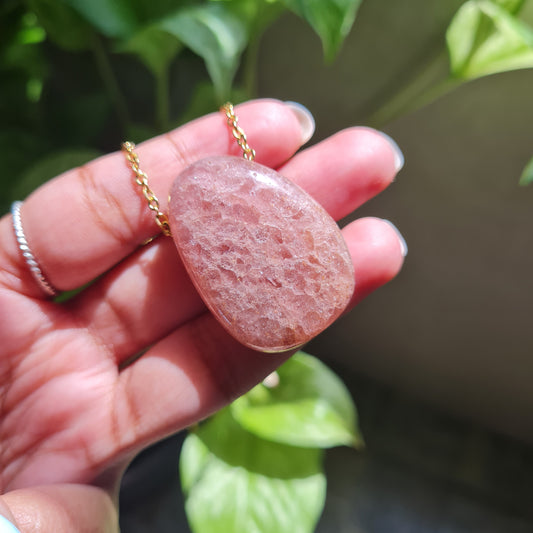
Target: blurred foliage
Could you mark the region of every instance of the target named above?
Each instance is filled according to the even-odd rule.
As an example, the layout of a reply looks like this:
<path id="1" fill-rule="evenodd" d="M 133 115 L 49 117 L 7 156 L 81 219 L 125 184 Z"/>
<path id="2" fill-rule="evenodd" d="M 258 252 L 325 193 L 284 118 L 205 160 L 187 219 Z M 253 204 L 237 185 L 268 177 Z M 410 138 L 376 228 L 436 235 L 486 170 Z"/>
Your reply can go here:
<path id="1" fill-rule="evenodd" d="M 0 158 L 3 166 L 0 208 L 4 213 L 13 197 L 21 197 L 50 176 L 67 170 L 67 165 L 84 163 L 87 157 L 117 149 L 118 139 L 131 138 L 140 141 L 214 109 L 227 99 L 238 102 L 255 96 L 259 42 L 265 30 L 285 11 L 289 10 L 301 17 L 315 30 L 322 42 L 325 59 L 329 61 L 335 57 L 354 22 L 361 0 L 150 0 L 4 0 L 0 6 Z M 407 87 L 384 104 L 371 121 L 378 126 L 402 114 L 425 104 L 466 81 L 492 73 L 533 66 L 533 31 L 523 12 L 531 13 L 533 0 L 467 0 L 461 7 L 451 22 L 446 38 L 450 66 L 448 79 L 434 81 L 425 75 L 410 80 Z M 32 180 L 24 176 L 33 172 Z"/>
<path id="2" fill-rule="evenodd" d="M 307 20 L 321 38 L 326 58 L 333 59 L 352 25 L 361 0 L 149 0 L 5 0 L 0 5 L 0 160 L 3 166 L 0 208 L 4 212 L 15 195 L 27 194 L 29 182 L 36 187 L 49 177 L 68 169 L 68 165 L 84 164 L 88 157 L 116 149 L 120 139 L 133 138 L 138 142 L 217 108 L 226 98 L 238 102 L 254 96 L 258 45 L 263 32 L 284 10 L 290 10 Z M 17 184 L 21 176 L 31 170 L 33 178 L 23 180 L 26 185 Z M 42 178 L 38 178 L 41 163 L 43 167 Z M 71 157 L 60 156 L 66 151 Z"/>
<path id="3" fill-rule="evenodd" d="M 298 352 L 265 381 L 191 432 L 186 438 L 180 459 L 180 470 L 189 521 L 194 533 L 237 533 L 248 531 L 267 533 L 309 533 L 313 531 L 324 507 L 326 482 L 322 464 L 323 448 L 342 445 L 361 446 L 362 440 L 356 425 L 356 410 L 348 391 L 339 378 L 317 359 L 302 352 Z"/>
<path id="4" fill-rule="evenodd" d="M 533 159 L 532 157 L 524 169 L 521 176 L 520 180 L 520 184 L 523 185 L 528 185 L 532 183 L 533 183 Z"/>
<path id="5" fill-rule="evenodd" d="M 523 68 L 533 67 L 533 29 L 517 17 L 525 1 L 518 0 L 481 1 L 468 1 L 461 7 L 448 28 L 447 41 L 450 58 L 452 77 L 467 80 L 490 74 Z"/>
<path id="6" fill-rule="evenodd" d="M 277 370 L 279 385 L 271 387 L 261 384 L 234 402 L 231 407 L 232 416 L 246 430 L 264 439 L 294 446 L 325 448 L 344 445 L 360 448 L 362 444 L 362 438 L 356 427 L 356 413 L 350 394 L 336 375 L 317 359 L 300 352 Z"/>

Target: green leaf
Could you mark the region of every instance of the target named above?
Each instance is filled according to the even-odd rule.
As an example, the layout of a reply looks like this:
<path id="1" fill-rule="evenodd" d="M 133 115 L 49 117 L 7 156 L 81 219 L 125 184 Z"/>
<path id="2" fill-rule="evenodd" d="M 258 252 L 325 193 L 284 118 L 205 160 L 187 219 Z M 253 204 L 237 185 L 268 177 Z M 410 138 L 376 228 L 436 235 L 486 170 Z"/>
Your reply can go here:
<path id="1" fill-rule="evenodd" d="M 520 179 L 520 185 L 528 185 L 532 183 L 533 183 L 533 158 L 531 158 L 531 159 L 527 164 L 522 173 Z"/>
<path id="2" fill-rule="evenodd" d="M 518 69 L 533 67 L 533 29 L 511 14 L 520 7 L 517 2 L 508 1 L 503 3 L 511 12 L 493 2 L 486 0 L 470 0 L 461 7 L 453 19 L 447 31 L 446 37 L 450 59 L 451 73 L 454 77 L 462 79 L 472 79 L 489 74 Z"/>
<path id="3" fill-rule="evenodd" d="M 62 2 L 57 0 L 29 0 L 29 7 L 36 15 L 39 22 L 45 30 L 47 35 L 56 45 L 67 50 L 74 51 L 89 48 L 92 37 L 92 29 L 82 17 L 74 10 L 69 6 Z"/>
<path id="4" fill-rule="evenodd" d="M 263 440 L 247 432 L 234 421 L 229 410 L 224 409 L 186 438 L 180 458 L 180 469 L 183 489 L 186 497 L 185 507 L 191 529 L 195 533 L 312 533 L 324 506 L 326 482 L 321 468 L 322 450 L 292 447 Z"/>
<path id="5" fill-rule="evenodd" d="M 356 428 L 356 409 L 349 393 L 342 381 L 328 368 L 317 359 L 302 352 L 299 352 L 278 369 L 279 384 L 271 389 L 261 384 L 234 402 L 231 407 L 234 417 L 245 429 L 262 438 L 273 441 L 297 446 L 326 448 L 341 445 L 362 446 L 362 438 Z"/>
<path id="6" fill-rule="evenodd" d="M 168 68 L 170 64 L 181 48 L 181 44 L 175 36 L 152 25 L 144 28 L 138 32 L 129 39 L 117 45 L 116 51 L 136 54 L 151 72 L 157 77 L 162 75 Z"/>
<path id="7" fill-rule="evenodd" d="M 327 61 L 332 61 L 338 52 L 344 40 L 348 34 L 354 22 L 361 0 L 283 0 L 284 4 L 291 10 L 306 20 L 321 38 L 325 57 Z"/>
<path id="8" fill-rule="evenodd" d="M 84 19 L 106 36 L 111 37 L 126 37 L 132 35 L 140 26 L 134 4 L 128 0 L 53 0 L 57 3 L 64 3 L 68 5 L 78 12 Z"/>
<path id="9" fill-rule="evenodd" d="M 220 2 L 183 8 L 161 20 L 159 27 L 180 39 L 186 46 L 204 59 L 209 74 L 215 86 L 220 101 L 226 98 L 229 93 L 232 81 L 239 63 L 241 54 L 246 45 L 247 37 L 246 27 L 243 21 L 234 14 Z"/>
<path id="10" fill-rule="evenodd" d="M 45 182 L 72 168 L 82 165 L 99 156 L 101 153 L 93 149 L 69 149 L 53 153 L 48 155 L 39 160 L 28 169 L 21 176 L 13 185 L 10 192 L 12 200 L 22 199 L 29 195 L 32 191 Z"/>
<path id="11" fill-rule="evenodd" d="M 498 5 L 509 13 L 514 14 L 518 13 L 521 9 L 525 1 L 526 0 L 493 0 L 494 3 Z"/>

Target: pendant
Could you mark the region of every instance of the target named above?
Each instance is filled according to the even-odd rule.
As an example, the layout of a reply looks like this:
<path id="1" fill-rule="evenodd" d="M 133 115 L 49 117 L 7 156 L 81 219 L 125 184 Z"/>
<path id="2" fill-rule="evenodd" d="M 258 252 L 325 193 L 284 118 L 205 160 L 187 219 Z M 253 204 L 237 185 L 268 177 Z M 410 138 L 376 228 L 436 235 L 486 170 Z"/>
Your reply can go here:
<path id="1" fill-rule="evenodd" d="M 204 158 L 185 169 L 174 181 L 170 193 L 168 221 L 172 235 L 182 260 L 195 286 L 206 305 L 228 332 L 245 346 L 264 352 L 282 352 L 301 346 L 329 326 L 345 309 L 352 296 L 355 284 L 352 260 L 337 224 L 322 207 L 302 189 L 270 168 L 242 158 L 231 156 Z"/>

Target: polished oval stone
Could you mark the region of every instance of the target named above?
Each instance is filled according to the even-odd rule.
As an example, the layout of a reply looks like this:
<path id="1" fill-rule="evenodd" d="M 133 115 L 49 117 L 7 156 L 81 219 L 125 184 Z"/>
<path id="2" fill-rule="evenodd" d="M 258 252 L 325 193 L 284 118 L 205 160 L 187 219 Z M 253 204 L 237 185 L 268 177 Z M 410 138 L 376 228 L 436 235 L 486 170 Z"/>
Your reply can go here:
<path id="1" fill-rule="evenodd" d="M 264 352 L 280 352 L 302 345 L 330 325 L 345 309 L 353 293 L 355 283 L 352 261 L 338 226 L 325 210 L 303 190 L 270 168 L 233 156 L 204 158 L 185 169 L 177 178 L 171 188 L 169 204 L 169 220 L 172 234 L 182 259 L 193 282 L 208 307 L 230 334 L 245 345 Z"/>

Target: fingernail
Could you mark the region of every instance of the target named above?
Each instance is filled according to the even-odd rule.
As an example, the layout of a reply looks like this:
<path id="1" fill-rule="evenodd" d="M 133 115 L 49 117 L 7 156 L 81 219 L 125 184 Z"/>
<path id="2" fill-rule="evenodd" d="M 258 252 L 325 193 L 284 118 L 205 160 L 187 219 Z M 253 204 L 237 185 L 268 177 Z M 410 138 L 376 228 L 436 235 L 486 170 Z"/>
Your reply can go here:
<path id="1" fill-rule="evenodd" d="M 401 253 L 403 257 L 407 256 L 408 252 L 408 247 L 406 242 L 403 236 L 398 229 L 390 220 L 386 219 L 381 219 L 390 226 L 396 233 L 399 240 L 401 251 Z"/>
<path id="2" fill-rule="evenodd" d="M 395 169 L 397 173 L 403 168 L 405 159 L 403 154 L 395 140 L 387 134 L 381 131 L 374 128 L 367 127 L 366 129 L 371 130 L 379 135 L 387 141 L 391 148 L 394 154 Z"/>
<path id="3" fill-rule="evenodd" d="M 306 143 L 310 140 L 314 133 L 315 129 L 315 121 L 313 116 L 309 110 L 306 107 L 299 103 L 291 101 L 285 101 L 284 103 L 291 109 L 296 116 L 300 125 L 301 129 L 302 137 L 302 144 Z"/>
<path id="4" fill-rule="evenodd" d="M 262 383 L 268 388 L 275 388 L 279 385 L 280 381 L 280 379 L 279 374 L 275 371 L 265 377 Z"/>
<path id="5" fill-rule="evenodd" d="M 396 172 L 398 172 L 403 168 L 405 160 L 403 153 L 394 139 L 387 134 L 381 131 L 376 130 L 381 136 L 387 140 L 391 147 L 394 153 L 395 167 Z"/>
<path id="6" fill-rule="evenodd" d="M 20 533 L 20 531 L 6 518 L 2 515 L 0 515 L 0 533 Z"/>

